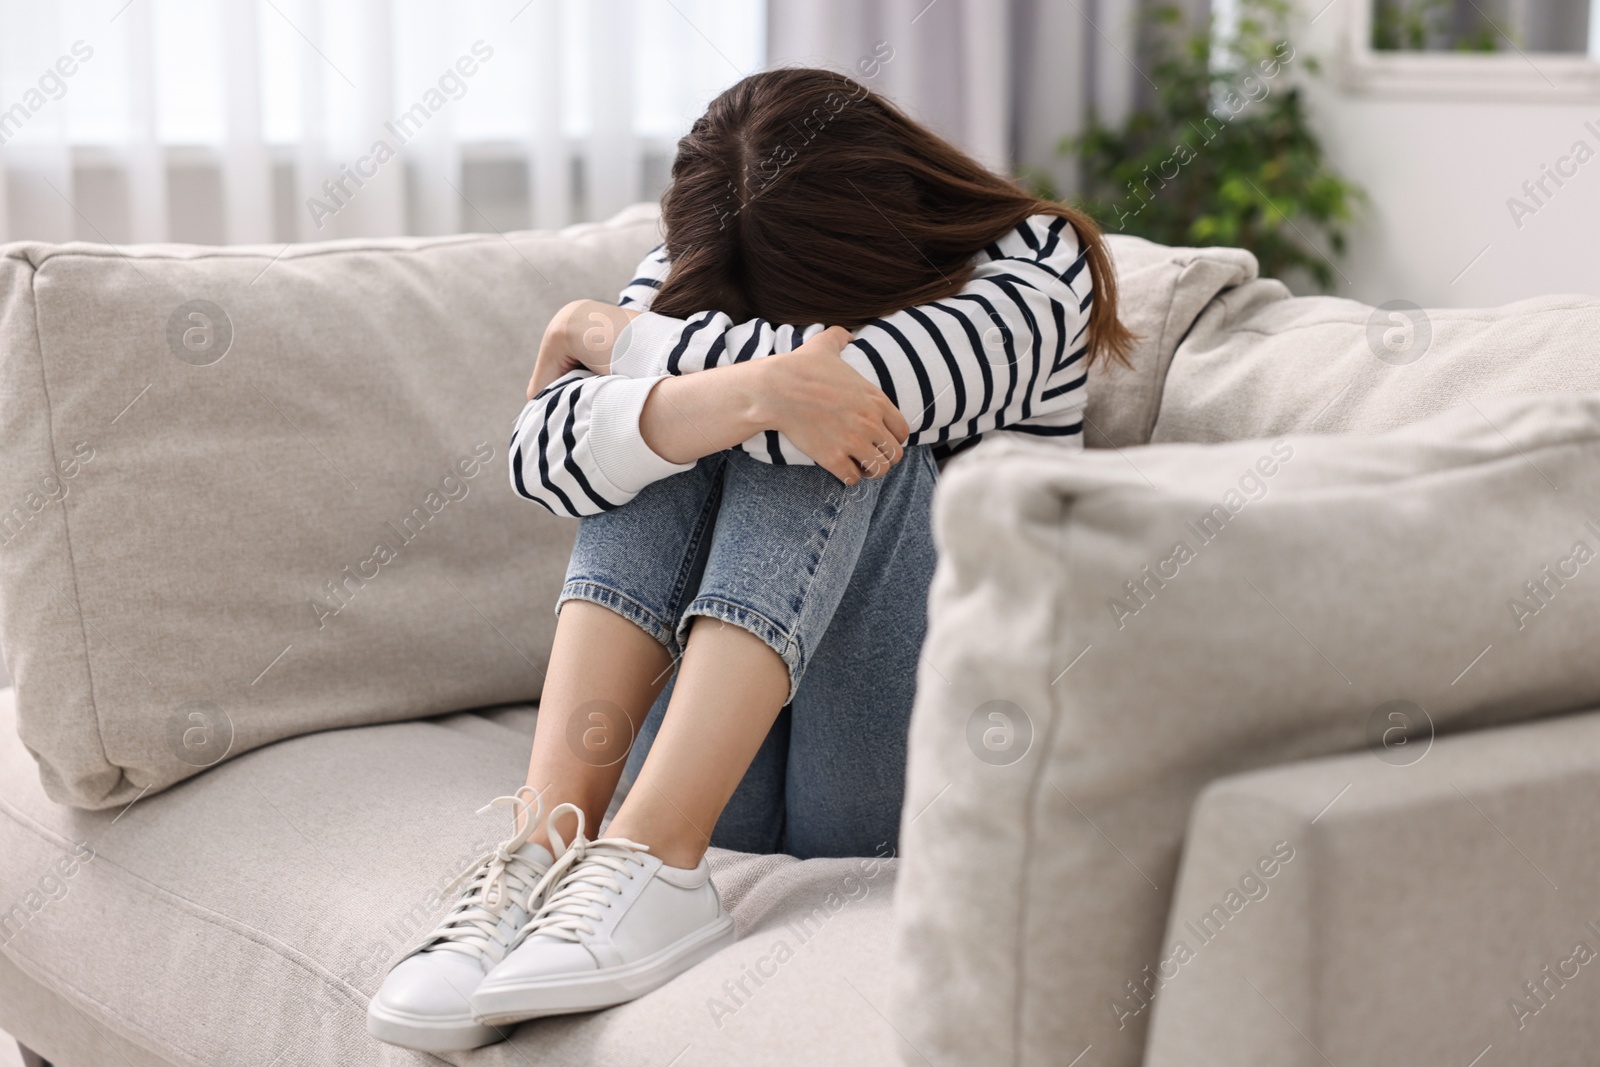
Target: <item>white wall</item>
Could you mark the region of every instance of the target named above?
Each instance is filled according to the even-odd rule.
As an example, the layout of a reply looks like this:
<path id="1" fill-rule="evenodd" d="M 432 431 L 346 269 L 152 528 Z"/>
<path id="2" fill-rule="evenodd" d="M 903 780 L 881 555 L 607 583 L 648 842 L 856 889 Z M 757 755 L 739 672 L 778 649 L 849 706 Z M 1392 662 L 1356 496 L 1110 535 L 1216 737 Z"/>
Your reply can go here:
<path id="1" fill-rule="evenodd" d="M 1552 292 L 1600 292 L 1600 79 L 1572 69 L 1577 61 L 1546 56 L 1509 57 L 1491 74 L 1475 78 L 1470 67 L 1456 90 L 1441 85 L 1439 76 L 1386 87 L 1342 72 L 1361 0 L 1339 0 L 1324 17 L 1298 31 L 1294 44 L 1325 59 L 1325 74 L 1308 85 L 1315 122 L 1330 157 L 1344 173 L 1364 186 L 1370 198 L 1341 268 L 1350 281 L 1334 291 L 1371 303 L 1404 298 L 1425 306 L 1487 306 Z M 1560 188 L 1549 182 L 1550 198 L 1518 227 L 1506 205 L 1512 195 L 1531 203 L 1521 187 L 1568 154 L 1581 139 L 1596 155 Z M 1302 10 L 1314 14 L 1327 0 L 1301 0 Z"/>
<path id="2" fill-rule="evenodd" d="M 1547 185 L 1556 194 L 1518 226 L 1506 204 L 1513 194 L 1527 201 L 1520 184 L 1541 177 L 1541 165 L 1553 165 L 1581 138 L 1600 156 L 1600 136 L 1583 129 L 1586 120 L 1600 128 L 1600 101 L 1592 106 L 1384 103 L 1341 100 L 1326 108 L 1319 120 L 1334 158 L 1369 191 L 1371 202 L 1344 269 L 1353 281 L 1353 295 L 1372 303 L 1402 297 L 1426 306 L 1488 306 L 1545 293 L 1574 291 L 1600 295 L 1600 157 L 1583 167 L 1563 188 Z"/>
<path id="3" fill-rule="evenodd" d="M 1464 72 L 1453 78 L 1359 77 L 1351 47 L 1367 0 L 1295 0 L 1299 21 L 1290 34 L 1299 57 L 1318 57 L 1324 72 L 1304 80 L 1314 124 L 1334 165 L 1364 188 L 1370 198 L 1349 233 L 1352 242 L 1334 293 L 1375 304 L 1402 298 L 1424 306 L 1490 306 L 1555 291 L 1600 294 L 1600 65 L 1546 55 L 1490 57 L 1488 75 L 1471 59 L 1430 57 Z M 1054 154 L 1058 138 L 1081 128 L 1090 99 L 1106 121 L 1116 121 L 1139 95 L 1151 92 L 1135 64 L 1144 58 L 1131 33 L 1136 6 L 1129 0 L 1014 0 L 1017 80 L 1014 146 L 1019 163 L 1050 173 L 1064 192 L 1076 192 L 1073 163 Z M 1505 202 L 1570 151 L 1580 137 L 1597 153 L 1587 164 L 1518 228 Z M 1228 0 L 1210 0 L 1214 8 L 1225 8 Z"/>

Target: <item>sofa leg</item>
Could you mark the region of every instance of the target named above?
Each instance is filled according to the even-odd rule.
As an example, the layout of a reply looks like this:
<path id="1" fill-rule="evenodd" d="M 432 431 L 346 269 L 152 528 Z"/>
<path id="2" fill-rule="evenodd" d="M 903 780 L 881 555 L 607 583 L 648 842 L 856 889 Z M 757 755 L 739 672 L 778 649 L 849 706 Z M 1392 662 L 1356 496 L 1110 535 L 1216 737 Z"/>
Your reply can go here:
<path id="1" fill-rule="evenodd" d="M 17 1044 L 24 1067 L 51 1067 L 50 1063 L 19 1042 Z"/>

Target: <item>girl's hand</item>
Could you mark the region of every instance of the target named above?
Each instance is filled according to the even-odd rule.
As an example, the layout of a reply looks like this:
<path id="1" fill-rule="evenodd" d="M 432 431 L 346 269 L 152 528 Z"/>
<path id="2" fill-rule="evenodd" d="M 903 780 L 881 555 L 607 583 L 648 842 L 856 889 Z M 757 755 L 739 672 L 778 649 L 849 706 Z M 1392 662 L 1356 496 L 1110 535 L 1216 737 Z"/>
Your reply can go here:
<path id="1" fill-rule="evenodd" d="M 849 486 L 863 478 L 878 478 L 901 459 L 909 428 L 902 414 L 881 390 L 840 358 L 841 351 L 853 338 L 843 327 L 830 327 L 791 352 L 758 361 L 768 376 L 762 392 L 768 425 L 784 434 L 804 453 Z"/>
<path id="2" fill-rule="evenodd" d="M 610 372 L 612 349 L 618 334 L 639 313 L 595 300 L 576 300 L 562 307 L 550 321 L 542 337 L 534 371 L 526 391 L 529 400 L 562 375 L 582 366 L 602 376 Z"/>

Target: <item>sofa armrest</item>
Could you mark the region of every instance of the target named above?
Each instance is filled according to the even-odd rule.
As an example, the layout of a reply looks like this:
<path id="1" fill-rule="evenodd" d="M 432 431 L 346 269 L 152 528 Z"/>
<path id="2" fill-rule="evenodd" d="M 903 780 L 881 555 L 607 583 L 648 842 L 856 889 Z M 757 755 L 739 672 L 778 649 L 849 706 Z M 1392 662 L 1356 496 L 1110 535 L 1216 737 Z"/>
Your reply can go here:
<path id="1" fill-rule="evenodd" d="M 1321 1064 L 1472 1063 L 1492 1044 L 1497 1063 L 1578 1063 L 1600 1038 L 1600 1016 L 1593 1010 L 1600 983 L 1600 834 L 1600 711 L 1519 726 L 1477 731 L 1388 749 L 1299 763 L 1222 779 L 1207 788 L 1193 810 L 1159 973 L 1139 979 L 1155 993 L 1146 1067 L 1310 1067 Z"/>
<path id="2" fill-rule="evenodd" d="M 1600 498 L 1600 395 L 1555 395 L 1487 401 L 1378 436 L 1305 435 L 1272 440 L 1063 453 L 1044 442 L 993 441 L 962 455 L 944 472 L 935 505 L 938 557 L 911 729 L 895 917 L 898 972 L 890 1016 L 907 1041 L 906 1062 L 1052 1067 L 1092 1049 L 1099 1067 L 1142 1065 L 1150 1010 L 1126 1007 L 1146 967 L 1160 965 L 1186 828 L 1197 797 L 1219 778 L 1364 749 L 1373 715 L 1399 699 L 1417 704 L 1448 735 L 1600 705 L 1600 578 L 1600 524 L 1590 502 Z"/>

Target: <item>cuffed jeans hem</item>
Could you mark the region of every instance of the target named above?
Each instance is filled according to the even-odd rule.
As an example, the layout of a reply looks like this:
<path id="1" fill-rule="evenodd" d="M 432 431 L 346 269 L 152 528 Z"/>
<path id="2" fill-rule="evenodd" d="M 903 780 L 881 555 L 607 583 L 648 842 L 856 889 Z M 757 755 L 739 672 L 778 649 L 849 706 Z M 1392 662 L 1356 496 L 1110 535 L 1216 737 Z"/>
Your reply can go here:
<path id="1" fill-rule="evenodd" d="M 572 600 L 583 600 L 610 609 L 636 625 L 664 646 L 674 661 L 681 655 L 681 646 L 672 625 L 637 600 L 609 586 L 589 580 L 573 580 L 564 585 L 557 600 L 556 611 L 558 617 L 563 603 Z"/>
<path id="2" fill-rule="evenodd" d="M 790 682 L 785 704 L 792 703 L 804 672 L 805 657 L 797 639 L 764 614 L 748 606 L 715 596 L 700 596 L 690 603 L 679 622 L 677 640 L 681 647 L 687 640 L 691 620 L 698 616 L 714 618 L 745 630 L 764 642 L 782 659 L 788 671 Z"/>

